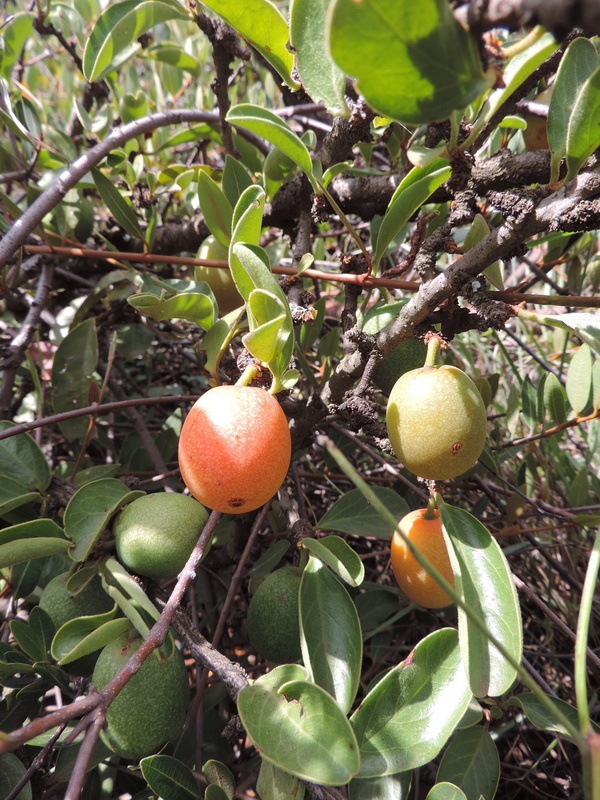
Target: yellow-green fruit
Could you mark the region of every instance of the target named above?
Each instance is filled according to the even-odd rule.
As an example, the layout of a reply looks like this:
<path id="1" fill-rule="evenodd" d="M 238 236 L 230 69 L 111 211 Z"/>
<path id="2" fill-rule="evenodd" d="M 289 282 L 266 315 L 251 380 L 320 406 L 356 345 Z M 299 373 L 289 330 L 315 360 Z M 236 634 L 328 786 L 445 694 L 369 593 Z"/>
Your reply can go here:
<path id="1" fill-rule="evenodd" d="M 386 418 L 388 434 L 393 448 L 398 458 L 406 468 L 421 478 L 433 480 L 444 480 L 458 476 L 475 464 L 483 449 L 486 436 L 486 412 L 481 396 L 474 383 L 464 372 L 453 366 L 428 366 L 405 373 L 396 383 L 389 397 Z"/>
<path id="2" fill-rule="evenodd" d="M 256 591 L 251 600 L 248 611 L 247 623 L 250 642 L 257 653 L 267 660 L 278 664 L 297 662 L 301 656 L 299 613 L 299 590 L 302 571 L 289 565 L 276 570 L 265 578 Z"/>
<path id="3" fill-rule="evenodd" d="M 0 798 L 6 798 L 25 773 L 26 769 L 19 759 L 12 753 L 5 753 L 0 756 Z M 32 792 L 30 782 L 27 782 L 23 788 L 16 797 L 15 800 L 31 800 L 32 796 Z"/>
<path id="4" fill-rule="evenodd" d="M 185 565 L 208 518 L 208 511 L 192 497 L 182 494 L 162 492 L 143 496 L 126 506 L 116 519 L 114 530 L 117 554 L 121 563 L 136 574 L 156 578 L 168 578 L 177 576 Z"/>
<path id="5" fill-rule="evenodd" d="M 189 686 L 185 665 L 180 652 L 175 646 L 171 655 L 167 660 L 159 660 L 156 650 L 150 654 L 138 671 L 122 689 L 107 710 L 107 725 L 106 738 L 111 748 L 125 758 L 138 759 L 157 752 L 166 742 L 174 740 L 181 734 L 189 704 Z M 137 635 L 126 633 L 106 646 L 101 652 L 92 676 L 92 683 L 98 689 L 102 689 L 138 649 L 142 641 Z"/>
<path id="6" fill-rule="evenodd" d="M 194 272 L 195 281 L 204 281 L 208 283 L 217 301 L 220 314 L 225 314 L 241 306 L 244 302 L 232 277 L 230 270 L 216 267 L 196 266 Z M 203 259 L 228 261 L 228 249 L 212 236 L 208 236 L 204 241 L 199 250 L 198 257 Z"/>
<path id="7" fill-rule="evenodd" d="M 57 630 L 64 624 L 72 619 L 83 616 L 91 616 L 109 612 L 114 606 L 114 602 L 103 588 L 100 578 L 96 576 L 90 581 L 76 594 L 71 594 L 67 588 L 67 582 L 71 573 L 65 572 L 50 580 L 43 592 L 38 606 L 49 614 Z M 92 673 L 98 653 L 92 653 L 69 663 L 64 668 L 72 674 L 86 676 Z"/>
<path id="8" fill-rule="evenodd" d="M 386 395 L 390 394 L 396 382 L 404 373 L 422 366 L 425 360 L 427 352 L 427 347 L 422 341 L 411 339 L 402 342 L 390 353 L 382 359 L 373 372 L 373 381 Z"/>

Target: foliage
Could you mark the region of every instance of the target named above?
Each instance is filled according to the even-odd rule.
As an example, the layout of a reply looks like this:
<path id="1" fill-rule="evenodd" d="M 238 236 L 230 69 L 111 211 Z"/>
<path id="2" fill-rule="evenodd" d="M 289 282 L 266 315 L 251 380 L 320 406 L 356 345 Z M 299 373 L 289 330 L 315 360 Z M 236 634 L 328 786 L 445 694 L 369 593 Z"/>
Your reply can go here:
<path id="1" fill-rule="evenodd" d="M 24 8 L 8 2 L 0 33 L 0 337 L 0 600 L 4 617 L 0 647 L 0 760 L 11 767 L 11 797 L 162 798 L 166 800 L 297 797 L 409 798 L 426 788 L 429 797 L 598 796 L 597 697 L 593 681 L 599 662 L 593 599 L 600 558 L 600 463 L 599 44 L 592 6 L 582 1 L 578 32 L 533 27 L 517 1 L 506 20 L 486 19 L 486 4 L 401 0 L 230 0 L 197 4 L 180 0 L 36 0 Z M 253 513 L 211 515 L 179 576 L 152 580 L 129 571 L 117 559 L 113 526 L 122 509 L 149 493 L 185 492 L 176 460 L 185 412 L 212 387 L 238 383 L 272 393 L 290 420 L 292 468 L 274 499 Z M 431 340 L 443 363 L 469 374 L 485 405 L 487 438 L 477 464 L 450 481 L 422 482 L 397 461 L 386 434 L 385 412 L 393 376 L 376 374 L 382 358 L 400 377 Z M 173 740 L 140 760 L 119 755 L 104 729 L 139 666 L 171 663 L 175 646 L 185 656 L 190 688 L 187 723 L 170 732 Z M 409 540 L 411 555 L 453 598 L 449 608 L 428 611 L 407 601 L 390 573 L 390 541 L 400 519 L 429 503 L 438 507 L 454 579 L 453 587 Z M 250 597 L 264 577 L 291 565 L 297 572 L 301 659 L 273 667 L 252 649 L 246 619 Z M 67 601 L 94 583 L 107 600 L 104 609 L 56 623 L 41 599 L 53 578 L 64 573 Z M 97 690 L 73 669 L 135 630 L 135 654 Z M 528 153 L 522 132 L 534 114 L 547 116 L 547 149 Z M 268 473 L 270 443 L 256 425 L 244 435 L 263 455 L 251 472 L 254 481 Z M 215 269 L 230 271 L 238 307 L 219 308 Z M 425 422 L 429 432 L 453 426 L 438 402 Z M 199 253 L 209 235 L 227 258 L 214 260 Z M 149 733 L 127 712 L 132 736 Z M 187 689 L 180 684 L 178 717 L 184 718 Z M 158 702 L 156 719 L 169 716 L 169 700 Z M 548 105 L 534 102 L 537 93 L 553 88 Z"/>

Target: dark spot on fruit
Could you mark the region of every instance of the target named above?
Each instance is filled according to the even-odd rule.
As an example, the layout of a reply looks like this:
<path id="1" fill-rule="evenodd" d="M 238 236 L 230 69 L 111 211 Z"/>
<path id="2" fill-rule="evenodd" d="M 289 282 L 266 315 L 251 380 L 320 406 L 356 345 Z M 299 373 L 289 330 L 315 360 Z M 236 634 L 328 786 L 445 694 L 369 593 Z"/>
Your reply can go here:
<path id="1" fill-rule="evenodd" d="M 232 499 L 228 501 L 228 505 L 234 508 L 238 508 L 242 507 L 245 503 L 245 499 L 241 498 L 232 498 Z"/>
<path id="2" fill-rule="evenodd" d="M 460 442 L 455 442 L 452 447 L 452 451 L 453 455 L 455 455 L 460 451 L 462 447 L 462 443 Z"/>

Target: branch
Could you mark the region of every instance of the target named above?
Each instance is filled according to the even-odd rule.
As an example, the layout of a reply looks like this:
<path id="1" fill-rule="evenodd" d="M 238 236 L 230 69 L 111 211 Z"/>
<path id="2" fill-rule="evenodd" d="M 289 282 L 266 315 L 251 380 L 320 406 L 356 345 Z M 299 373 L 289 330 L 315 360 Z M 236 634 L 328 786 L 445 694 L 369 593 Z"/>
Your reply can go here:
<path id="1" fill-rule="evenodd" d="M 74 187 L 81 178 L 97 165 L 113 150 L 122 146 L 131 139 L 149 133 L 159 127 L 176 124 L 204 122 L 213 124 L 219 122 L 219 113 L 196 109 L 184 109 L 156 113 L 125 124 L 112 130 L 107 137 L 73 162 L 27 209 L 6 233 L 0 242 L 0 267 L 4 265 L 50 211 L 61 202 L 69 190 Z"/>

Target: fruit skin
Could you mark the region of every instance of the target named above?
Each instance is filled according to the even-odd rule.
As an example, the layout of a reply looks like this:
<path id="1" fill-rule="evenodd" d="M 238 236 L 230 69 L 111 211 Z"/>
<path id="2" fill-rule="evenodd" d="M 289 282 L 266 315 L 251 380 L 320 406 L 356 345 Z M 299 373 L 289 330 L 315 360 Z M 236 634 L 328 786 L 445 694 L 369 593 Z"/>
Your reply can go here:
<path id="1" fill-rule="evenodd" d="M 105 613 L 113 609 L 115 603 L 104 590 L 100 578 L 95 575 L 77 595 L 71 595 L 66 586 L 71 573 L 65 572 L 51 579 L 44 590 L 38 606 L 49 614 L 57 630 L 64 624 L 72 619 L 83 616 L 90 616 Z M 86 676 L 92 673 L 98 654 L 92 653 L 67 664 L 64 667 L 69 673 Z"/>
<path id="2" fill-rule="evenodd" d="M 286 417 L 275 397 L 261 388 L 244 386 L 218 386 L 206 392 L 193 406 L 183 424 L 179 444 L 179 465 L 183 479 L 192 495 L 208 508 L 231 514 L 247 513 L 263 505 L 276 493 L 286 476 L 291 456 L 291 438 Z"/>
<path id="3" fill-rule="evenodd" d="M 397 380 L 408 371 L 421 367 L 426 359 L 427 347 L 421 340 L 410 339 L 402 342 L 390 353 L 381 360 L 373 372 L 373 379 L 375 383 L 385 394 L 389 396 Z"/>
<path id="4" fill-rule="evenodd" d="M 157 752 L 166 742 L 179 737 L 185 722 L 189 701 L 189 685 L 184 660 L 179 650 L 175 646 L 169 659 L 160 662 L 155 651 L 150 655 L 109 706 L 106 714 L 107 726 L 106 737 L 110 746 L 120 755 L 127 758 L 138 759 Z M 102 650 L 93 673 L 92 682 L 97 689 L 103 688 L 140 646 L 142 639 L 133 633 L 125 633 Z"/>
<path id="5" fill-rule="evenodd" d="M 137 574 L 154 578 L 172 578 L 180 573 L 189 557 L 208 518 L 207 510 L 194 499 L 186 495 L 167 492 L 159 492 L 138 498 L 124 508 L 115 521 L 114 532 L 118 558 L 122 564 Z"/>
<path id="6" fill-rule="evenodd" d="M 388 434 L 393 448 L 398 458 L 406 468 L 421 478 L 433 480 L 444 480 L 458 476 L 475 464 L 483 449 L 486 436 L 486 410 L 480 394 L 474 383 L 464 372 L 453 366 L 431 367 L 427 366 L 406 373 L 397 381 L 389 397 L 386 416 Z"/>
<path id="7" fill-rule="evenodd" d="M 451 597 L 429 574 L 418 562 L 396 530 L 393 536 L 391 546 L 391 564 L 397 582 L 402 590 L 411 601 L 432 609 L 441 608 L 449 605 L 453 602 Z M 438 570 L 448 582 L 454 585 L 453 573 L 442 531 L 442 526 L 438 510 L 434 510 L 434 519 L 425 519 L 426 509 L 417 509 L 404 517 L 400 522 L 398 527 L 421 552 Z"/>
<path id="8" fill-rule="evenodd" d="M 287 566 L 276 570 L 265 578 L 258 588 L 250 601 L 247 619 L 249 639 L 254 649 L 265 659 L 278 664 L 297 662 L 301 656 L 299 613 L 299 591 L 302 572 L 297 567 Z"/>
<path id="9" fill-rule="evenodd" d="M 19 759 L 12 753 L 8 752 L 0 755 L 0 798 L 4 798 L 8 796 L 11 791 L 23 776 L 26 771 L 25 767 Z M 15 800 L 32 800 L 32 792 L 31 783 L 28 781 L 16 797 Z"/>
<path id="10" fill-rule="evenodd" d="M 199 265 L 194 268 L 194 277 L 196 281 L 204 281 L 208 283 L 217 301 L 220 315 L 226 314 L 233 310 L 242 306 L 244 301 L 237 288 L 230 270 Z M 206 238 L 202 244 L 198 254 L 198 258 L 228 261 L 228 249 L 211 235 Z"/>

